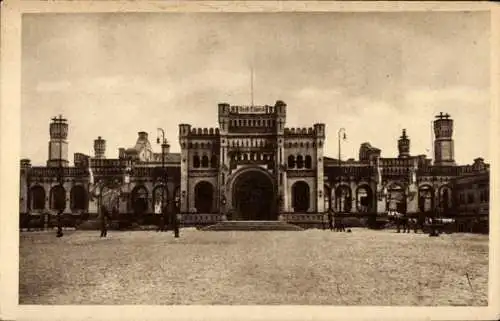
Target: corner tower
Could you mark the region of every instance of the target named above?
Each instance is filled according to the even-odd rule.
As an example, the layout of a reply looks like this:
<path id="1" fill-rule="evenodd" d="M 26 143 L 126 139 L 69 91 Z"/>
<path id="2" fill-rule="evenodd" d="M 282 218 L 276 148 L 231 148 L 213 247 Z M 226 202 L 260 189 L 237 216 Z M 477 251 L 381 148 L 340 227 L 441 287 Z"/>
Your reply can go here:
<path id="1" fill-rule="evenodd" d="M 68 156 L 68 143 L 67 139 L 68 135 L 68 125 L 67 120 L 62 117 L 62 115 L 58 115 L 60 116 L 52 118 L 52 122 L 50 124 L 50 131 L 49 152 L 47 163 L 47 167 L 60 167 L 58 166 L 66 167 L 69 165 Z"/>
<path id="2" fill-rule="evenodd" d="M 454 154 L 454 143 L 452 138 L 453 132 L 453 120 L 451 119 L 449 114 L 443 114 L 442 112 L 436 116 L 433 126 L 435 136 L 434 145 L 434 165 L 438 166 L 455 165 Z"/>

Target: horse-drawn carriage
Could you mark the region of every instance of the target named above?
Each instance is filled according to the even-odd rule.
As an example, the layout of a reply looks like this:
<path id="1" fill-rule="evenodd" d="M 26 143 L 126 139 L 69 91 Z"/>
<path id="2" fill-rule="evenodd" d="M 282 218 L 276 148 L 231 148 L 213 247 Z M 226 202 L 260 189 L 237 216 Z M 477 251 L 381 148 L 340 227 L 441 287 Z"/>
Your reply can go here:
<path id="1" fill-rule="evenodd" d="M 387 216 L 389 220 L 396 224 L 397 232 L 400 233 L 402 227 L 403 233 L 409 233 L 412 228 L 416 234 L 418 230 L 419 230 L 432 236 L 436 236 L 442 233 L 452 233 L 455 229 L 455 219 L 453 218 L 438 217 L 424 213 L 419 213 L 411 215 L 394 211 L 388 211 Z"/>

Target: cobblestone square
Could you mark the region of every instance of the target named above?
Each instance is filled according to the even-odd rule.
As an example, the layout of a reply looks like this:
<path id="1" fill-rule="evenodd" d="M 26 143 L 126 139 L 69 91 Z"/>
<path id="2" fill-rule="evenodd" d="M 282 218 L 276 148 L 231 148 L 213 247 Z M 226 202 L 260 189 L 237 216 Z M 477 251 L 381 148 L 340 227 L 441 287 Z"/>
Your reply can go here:
<path id="1" fill-rule="evenodd" d="M 152 231 L 130 232 L 110 232 L 107 239 L 99 239 L 99 231 L 66 231 L 63 238 L 57 239 L 54 232 L 22 232 L 20 238 L 20 304 L 136 304 L 159 305 L 184 304 L 244 304 L 345 305 L 487 306 L 488 262 L 488 235 L 452 234 L 431 238 L 424 234 L 398 234 L 391 230 L 378 231 L 354 229 L 352 233 L 337 233 L 320 230 L 308 230 L 301 232 L 204 232 L 193 229 L 181 229 L 181 238 L 175 239 L 171 232 L 161 233 Z"/>

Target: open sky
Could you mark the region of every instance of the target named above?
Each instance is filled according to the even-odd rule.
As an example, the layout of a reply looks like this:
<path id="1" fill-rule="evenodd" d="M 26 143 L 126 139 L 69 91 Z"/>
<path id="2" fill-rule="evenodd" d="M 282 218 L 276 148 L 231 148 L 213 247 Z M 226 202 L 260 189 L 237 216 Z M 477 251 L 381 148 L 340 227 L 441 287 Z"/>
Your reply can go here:
<path id="1" fill-rule="evenodd" d="M 368 142 L 381 149 L 383 158 L 397 156 L 397 140 L 404 127 L 411 138 L 411 154 L 431 154 L 431 122 L 439 111 L 448 112 L 455 121 L 455 158 L 459 164 L 468 164 L 477 156 L 489 160 L 490 84 L 490 22 L 488 13 L 414 12 L 410 13 L 247 13 L 77 14 L 48 14 L 24 15 L 22 45 L 22 157 L 31 159 L 34 164 L 43 165 L 47 158 L 50 118 L 62 113 L 69 121 L 69 160 L 76 151 L 93 155 L 93 140 L 99 135 L 107 140 L 107 158 L 118 157 L 118 147 L 133 147 L 139 131 L 147 131 L 155 144 L 158 126 L 165 128 L 174 152 L 180 151 L 177 137 L 179 123 L 189 123 L 196 127 L 217 127 L 217 103 L 222 102 L 238 105 L 250 104 L 250 69 L 254 68 L 254 104 L 272 104 L 279 99 L 287 103 L 287 127 L 309 126 L 317 122 L 327 123 L 326 156 L 337 157 L 337 131 L 341 126 L 346 129 L 348 139 L 342 146 L 342 157 L 358 158 L 359 144 Z"/>

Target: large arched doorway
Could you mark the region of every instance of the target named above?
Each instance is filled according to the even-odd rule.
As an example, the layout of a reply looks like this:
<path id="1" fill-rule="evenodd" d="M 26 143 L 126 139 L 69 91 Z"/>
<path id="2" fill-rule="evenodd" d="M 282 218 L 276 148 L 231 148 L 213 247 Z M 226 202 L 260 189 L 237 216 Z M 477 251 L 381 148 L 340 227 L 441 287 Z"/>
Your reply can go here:
<path id="1" fill-rule="evenodd" d="M 80 185 L 75 185 L 71 190 L 70 194 L 70 198 L 71 202 L 70 201 L 71 209 L 74 210 L 85 210 L 87 206 L 87 193 L 84 187 Z"/>
<path id="2" fill-rule="evenodd" d="M 43 187 L 38 185 L 31 188 L 31 209 L 34 210 L 41 210 L 45 209 L 45 191 Z"/>
<path id="3" fill-rule="evenodd" d="M 119 186 L 113 185 L 106 185 L 102 187 L 101 196 L 101 206 L 104 206 L 108 212 L 112 212 L 115 210 L 119 210 L 119 200 L 121 192 L 121 190 Z"/>
<path id="4" fill-rule="evenodd" d="M 50 192 L 50 199 L 51 209 L 56 210 L 64 210 L 66 206 L 66 192 L 64 188 L 60 185 L 57 185 L 52 188 Z"/>
<path id="5" fill-rule="evenodd" d="M 307 212 L 310 206 L 310 197 L 309 192 L 310 194 L 309 186 L 306 182 L 300 181 L 293 184 L 292 189 L 292 198 L 293 202 L 292 205 L 295 212 Z"/>
<path id="6" fill-rule="evenodd" d="M 371 188 L 367 185 L 362 185 L 357 188 L 356 193 L 356 201 L 357 211 L 361 213 L 373 212 L 373 194 Z"/>
<path id="7" fill-rule="evenodd" d="M 143 186 L 138 186 L 136 187 L 135 187 L 132 193 L 132 204 L 133 210 L 135 214 L 145 214 L 148 210 L 148 193 L 147 189 Z"/>
<path id="8" fill-rule="evenodd" d="M 241 174 L 235 181 L 233 187 L 233 207 L 237 212 L 236 216 L 244 220 L 277 220 L 274 204 L 274 190 L 272 181 L 265 173 L 258 171 L 249 171 Z"/>
<path id="9" fill-rule="evenodd" d="M 431 186 L 427 185 L 425 185 L 420 187 L 418 192 L 419 196 L 418 203 L 420 212 L 425 213 L 430 212 L 433 210 L 434 206 L 434 192 Z"/>
<path id="10" fill-rule="evenodd" d="M 448 185 L 444 185 L 439 188 L 439 196 L 438 200 L 439 204 L 439 209 L 443 216 L 444 215 L 448 215 L 452 208 L 452 198 L 451 200 L 452 194 L 451 189 Z"/>
<path id="11" fill-rule="evenodd" d="M 212 185 L 208 182 L 203 181 L 198 183 L 195 187 L 195 207 L 198 213 L 211 213 L 213 204 L 214 194 L 214 190 Z"/>
<path id="12" fill-rule="evenodd" d="M 351 212 L 352 206 L 352 193 L 350 187 L 345 185 L 341 185 L 336 187 L 335 194 L 335 208 L 336 212 L 340 213 L 344 213 Z"/>
<path id="13" fill-rule="evenodd" d="M 166 188 L 162 185 L 159 185 L 154 188 L 153 193 L 153 210 L 154 214 L 159 214 L 163 213 L 164 208 L 168 202 L 168 193 Z"/>
<path id="14" fill-rule="evenodd" d="M 393 184 L 388 187 L 387 192 L 387 203 L 386 208 L 391 211 L 396 211 L 400 213 L 406 213 L 407 209 L 407 204 L 406 195 L 405 191 L 403 187 L 397 184 Z"/>

